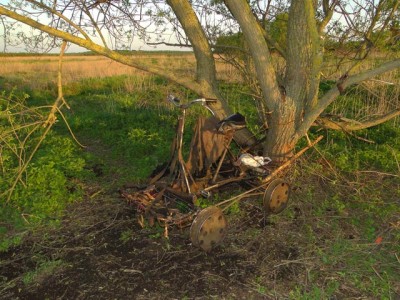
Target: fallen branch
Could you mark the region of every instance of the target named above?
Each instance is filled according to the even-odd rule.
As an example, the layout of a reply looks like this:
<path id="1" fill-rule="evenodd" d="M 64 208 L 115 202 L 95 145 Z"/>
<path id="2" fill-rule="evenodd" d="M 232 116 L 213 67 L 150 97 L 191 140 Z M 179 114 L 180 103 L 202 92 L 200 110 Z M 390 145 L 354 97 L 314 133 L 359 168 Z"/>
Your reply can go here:
<path id="1" fill-rule="evenodd" d="M 338 130 L 342 130 L 347 132 L 360 130 L 369 128 L 381 124 L 390 120 L 400 115 L 400 107 L 386 114 L 376 117 L 372 117 L 366 121 L 362 122 L 341 117 L 339 117 L 339 121 L 335 121 L 330 118 L 326 117 L 321 117 L 316 120 L 316 123 L 320 126 L 326 129 Z"/>

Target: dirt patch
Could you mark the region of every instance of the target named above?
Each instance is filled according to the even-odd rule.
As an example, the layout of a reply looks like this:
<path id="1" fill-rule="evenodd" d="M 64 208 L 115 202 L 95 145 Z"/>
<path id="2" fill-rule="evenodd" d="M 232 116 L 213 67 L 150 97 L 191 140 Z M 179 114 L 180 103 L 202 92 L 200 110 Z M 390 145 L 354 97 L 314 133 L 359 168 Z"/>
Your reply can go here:
<path id="1" fill-rule="evenodd" d="M 2 283 L 0 293 L 0 298 L 19 299 L 62 299 L 116 299 L 133 298 L 137 299 L 196 298 L 224 297 L 239 298 L 250 296 L 254 299 L 267 297 L 258 287 L 254 279 L 262 274 L 259 264 L 265 260 L 265 251 L 277 259 L 290 257 L 290 253 L 275 251 L 274 243 L 267 244 L 269 249 L 261 248 L 266 246 L 253 241 L 252 234 L 246 235 L 240 228 L 249 224 L 249 220 L 241 219 L 242 226 L 232 226 L 228 237 L 222 245 L 210 253 L 205 253 L 191 245 L 187 229 L 170 231 L 169 240 L 162 237 L 161 228 L 142 229 L 136 222 L 134 210 L 117 197 L 100 197 L 96 200 L 87 200 L 72 206 L 59 228 L 43 231 L 39 230 L 31 233 L 20 246 L 1 254 L 2 265 L 1 272 Z M 271 274 L 272 279 L 290 279 L 293 271 L 285 269 L 276 276 Z M 250 225 L 254 234 L 264 232 L 260 225 Z M 252 220 L 263 216 L 257 210 Z"/>

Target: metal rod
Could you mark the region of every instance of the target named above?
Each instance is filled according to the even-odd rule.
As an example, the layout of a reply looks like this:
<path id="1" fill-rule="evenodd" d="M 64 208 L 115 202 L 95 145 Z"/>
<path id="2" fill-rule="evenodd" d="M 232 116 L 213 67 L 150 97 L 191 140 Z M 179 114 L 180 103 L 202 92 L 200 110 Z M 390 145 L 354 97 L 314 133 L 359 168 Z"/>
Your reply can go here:
<path id="1" fill-rule="evenodd" d="M 231 198 L 216 204 L 216 206 L 220 206 L 235 200 L 253 192 L 260 188 L 265 186 L 268 185 L 270 180 L 274 177 L 281 171 L 290 165 L 305 152 L 319 142 L 323 137 L 324 136 L 319 136 L 316 140 L 301 150 L 297 153 L 295 155 L 282 165 L 276 169 L 269 175 L 266 178 L 262 180 L 262 184 L 243 193 L 235 196 Z"/>
<path id="2" fill-rule="evenodd" d="M 226 155 L 228 151 L 228 148 L 232 140 L 233 136 L 231 136 L 228 142 L 225 146 L 225 149 L 220 159 L 219 163 L 215 172 L 215 174 L 212 179 L 211 183 L 215 183 L 216 180 L 221 167 Z"/>
<path id="3" fill-rule="evenodd" d="M 203 189 L 205 191 L 209 191 L 215 188 L 217 188 L 221 186 L 226 184 L 243 180 L 244 176 L 244 174 L 239 177 L 235 177 L 227 179 L 223 181 L 217 183 L 211 186 L 209 186 Z"/>

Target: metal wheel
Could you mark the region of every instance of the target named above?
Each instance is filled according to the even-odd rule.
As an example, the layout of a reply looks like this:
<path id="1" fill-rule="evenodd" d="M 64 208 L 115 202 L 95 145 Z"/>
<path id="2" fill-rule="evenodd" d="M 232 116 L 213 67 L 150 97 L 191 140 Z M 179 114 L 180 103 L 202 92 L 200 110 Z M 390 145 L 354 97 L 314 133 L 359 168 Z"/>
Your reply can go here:
<path id="1" fill-rule="evenodd" d="M 282 179 L 274 179 L 268 186 L 264 193 L 263 200 L 263 206 L 265 211 L 269 213 L 277 214 L 283 211 L 286 207 L 289 199 L 290 193 L 290 187 L 288 183 Z"/>
<path id="2" fill-rule="evenodd" d="M 190 229 L 190 234 L 191 240 L 193 245 L 200 248 L 205 251 L 209 251 L 216 247 L 224 238 L 226 234 L 227 228 L 227 221 L 221 209 L 215 206 L 211 206 L 202 210 L 196 217 L 193 222 Z"/>

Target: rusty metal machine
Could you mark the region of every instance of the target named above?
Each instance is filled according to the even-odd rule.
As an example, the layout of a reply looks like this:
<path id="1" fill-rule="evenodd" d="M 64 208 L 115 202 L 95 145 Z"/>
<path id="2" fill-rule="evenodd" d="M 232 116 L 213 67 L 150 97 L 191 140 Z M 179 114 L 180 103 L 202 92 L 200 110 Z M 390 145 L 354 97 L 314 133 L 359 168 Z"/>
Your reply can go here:
<path id="1" fill-rule="evenodd" d="M 176 136 L 172 143 L 171 157 L 168 163 L 151 177 L 146 188 L 126 189 L 121 190 L 121 194 L 129 203 L 134 205 L 139 213 L 138 221 L 144 227 L 146 223 L 151 226 L 156 222 L 164 227 L 167 238 L 170 226 L 176 226 L 181 228 L 190 226 L 190 237 L 193 245 L 205 251 L 210 251 L 222 242 L 227 233 L 228 223 L 224 213 L 233 204 L 244 199 L 255 198 L 262 198 L 262 207 L 267 214 L 278 214 L 286 208 L 290 195 L 290 184 L 277 175 L 321 138 L 299 152 L 288 161 L 279 167 L 270 166 L 271 159 L 255 155 L 249 150 L 245 151 L 239 148 L 233 151 L 231 146 L 235 132 L 246 127 L 245 117 L 238 113 L 220 121 L 213 116 L 206 118 L 198 118 L 190 146 L 190 153 L 188 159 L 184 160 L 182 152 L 185 123 L 186 111 L 192 105 L 199 103 L 213 113 L 207 105 L 216 99 L 197 99 L 182 105 L 177 98 L 169 95 L 168 100 L 181 110 L 176 130 Z M 198 199 L 212 197 L 213 193 L 234 183 L 240 183 L 246 186 L 245 191 L 228 199 L 202 209 L 198 205 Z"/>

